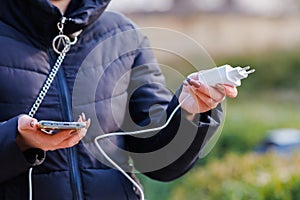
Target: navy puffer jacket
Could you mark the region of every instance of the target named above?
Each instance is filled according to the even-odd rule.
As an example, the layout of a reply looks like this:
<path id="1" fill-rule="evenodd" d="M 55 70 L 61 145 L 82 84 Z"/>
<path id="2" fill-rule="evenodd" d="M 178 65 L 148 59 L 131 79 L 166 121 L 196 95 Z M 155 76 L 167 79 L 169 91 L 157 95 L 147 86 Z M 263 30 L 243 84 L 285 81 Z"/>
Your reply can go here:
<path id="1" fill-rule="evenodd" d="M 53 50 L 51 42 L 58 33 L 57 24 L 62 17 L 61 12 L 46 0 L 0 0 L 0 158 L 0 199 L 18 200 L 27 199 L 29 190 L 28 177 L 28 169 L 33 166 L 33 199 L 41 200 L 100 199 L 108 200 L 137 199 L 132 183 L 106 161 L 96 148 L 93 139 L 99 135 L 119 131 L 130 131 L 162 125 L 178 103 L 176 95 L 172 96 L 164 86 L 164 79 L 146 39 L 129 20 L 119 14 L 104 11 L 109 0 L 73 0 L 64 16 L 67 18 L 64 29 L 64 34 L 69 35 L 81 30 L 77 43 L 71 47 L 46 96 L 35 116 L 39 120 L 75 121 L 82 111 L 92 119 L 92 124 L 84 140 L 74 147 L 60 150 L 45 152 L 39 149 L 30 149 L 22 153 L 16 143 L 18 115 L 28 113 L 58 56 Z M 221 107 L 198 115 L 193 122 L 186 119 L 186 114 L 180 109 L 166 128 L 156 133 L 148 133 L 138 137 L 130 136 L 116 136 L 99 142 L 107 154 L 130 174 L 131 166 L 130 157 L 137 170 L 154 179 L 162 181 L 170 181 L 182 175 L 192 167 L 198 158 L 204 145 L 217 129 L 220 123 Z"/>

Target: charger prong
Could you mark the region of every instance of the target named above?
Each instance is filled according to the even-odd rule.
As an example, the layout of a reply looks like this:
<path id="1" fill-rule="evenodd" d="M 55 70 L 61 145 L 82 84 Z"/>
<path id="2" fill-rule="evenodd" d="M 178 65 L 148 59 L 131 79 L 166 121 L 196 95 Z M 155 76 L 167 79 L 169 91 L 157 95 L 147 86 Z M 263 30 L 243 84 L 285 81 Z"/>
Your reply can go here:
<path id="1" fill-rule="evenodd" d="M 242 69 L 246 71 L 248 70 L 252 67 L 249 66 L 247 66 Z"/>
<path id="2" fill-rule="evenodd" d="M 244 70 L 246 72 L 246 74 L 250 74 L 255 72 L 255 69 L 251 69 L 251 67 L 249 66 L 243 67 L 242 70 Z M 251 69 L 251 70 L 250 69 Z"/>
<path id="3" fill-rule="evenodd" d="M 248 71 L 245 73 L 250 74 L 255 72 L 255 69 L 252 69 Z"/>

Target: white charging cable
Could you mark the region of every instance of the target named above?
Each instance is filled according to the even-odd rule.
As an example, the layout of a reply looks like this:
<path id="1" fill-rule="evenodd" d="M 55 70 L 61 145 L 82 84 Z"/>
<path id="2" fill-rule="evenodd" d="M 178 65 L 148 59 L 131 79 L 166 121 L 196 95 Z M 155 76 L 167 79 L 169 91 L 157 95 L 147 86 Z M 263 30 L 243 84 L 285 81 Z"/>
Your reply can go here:
<path id="1" fill-rule="evenodd" d="M 29 176 L 28 174 L 29 178 L 28 176 L 29 180 L 29 200 L 32 200 L 32 190 L 33 192 L 32 187 L 32 172 L 33 168 L 31 167 L 29 170 Z"/>
<path id="2" fill-rule="evenodd" d="M 249 66 L 243 68 L 239 67 L 234 68 L 229 65 L 224 65 L 219 67 L 218 67 L 203 71 L 204 72 L 199 72 L 198 77 L 199 80 L 211 86 L 215 86 L 217 84 L 226 84 L 234 86 L 241 86 L 241 79 L 247 78 L 249 74 L 256 72 L 253 68 L 251 71 Z M 108 162 L 114 166 L 118 170 L 138 189 L 141 196 L 140 200 L 144 200 L 144 193 L 142 189 L 137 182 L 130 177 L 121 167 L 108 156 L 99 144 L 98 141 L 106 138 L 114 136 L 135 135 L 143 134 L 145 133 L 159 131 L 163 129 L 168 126 L 175 114 L 184 102 L 191 96 L 187 95 L 183 100 L 173 111 L 164 125 L 160 126 L 160 127 L 142 130 L 129 132 L 115 132 L 102 135 L 95 137 L 94 141 L 98 149 Z"/>
<path id="3" fill-rule="evenodd" d="M 144 200 L 144 193 L 142 189 L 136 181 L 131 177 L 115 162 L 108 156 L 99 144 L 98 141 L 106 138 L 114 136 L 135 135 L 151 132 L 159 131 L 167 127 L 171 120 L 184 102 L 191 96 L 189 95 L 183 99 L 183 100 L 173 111 L 169 117 L 165 124 L 159 127 L 148 129 L 136 131 L 128 132 L 114 132 L 98 136 L 94 139 L 94 141 L 98 149 L 108 162 L 111 164 L 125 176 L 139 191 L 141 200 Z"/>
<path id="4" fill-rule="evenodd" d="M 59 29 L 59 34 L 54 38 L 52 42 L 53 50 L 60 55 L 57 57 L 56 61 L 43 85 L 34 103 L 31 108 L 30 112 L 27 114 L 31 117 L 35 117 L 34 116 L 39 108 L 45 97 L 61 65 L 65 58 L 66 54 L 70 49 L 72 45 L 76 44 L 77 40 L 77 36 L 81 33 L 81 31 L 77 32 L 72 42 L 68 36 L 67 36 L 63 34 L 64 25 L 66 21 L 66 17 L 62 17 L 60 21 L 60 22 L 57 23 L 58 31 Z M 32 166 L 29 170 L 28 176 L 29 182 L 29 200 L 32 200 L 32 193 L 33 188 L 32 183 L 32 172 L 33 168 Z"/>

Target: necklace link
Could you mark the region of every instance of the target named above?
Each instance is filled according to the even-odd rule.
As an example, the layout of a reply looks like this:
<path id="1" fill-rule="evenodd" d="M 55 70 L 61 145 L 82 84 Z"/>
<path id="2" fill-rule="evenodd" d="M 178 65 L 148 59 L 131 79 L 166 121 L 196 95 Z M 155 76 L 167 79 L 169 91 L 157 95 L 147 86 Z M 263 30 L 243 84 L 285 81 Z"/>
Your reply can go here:
<path id="1" fill-rule="evenodd" d="M 63 62 L 67 52 L 70 50 L 71 45 L 73 45 L 77 42 L 77 38 L 76 36 L 72 42 L 69 37 L 63 34 L 63 30 L 66 19 L 64 16 L 62 19 L 57 25 L 59 32 L 59 34 L 53 39 L 52 44 L 54 51 L 59 54 L 59 55 L 47 78 L 44 83 L 41 90 L 40 91 L 28 115 L 31 117 L 33 117 L 37 111 L 40 106 L 50 87 L 59 69 Z"/>

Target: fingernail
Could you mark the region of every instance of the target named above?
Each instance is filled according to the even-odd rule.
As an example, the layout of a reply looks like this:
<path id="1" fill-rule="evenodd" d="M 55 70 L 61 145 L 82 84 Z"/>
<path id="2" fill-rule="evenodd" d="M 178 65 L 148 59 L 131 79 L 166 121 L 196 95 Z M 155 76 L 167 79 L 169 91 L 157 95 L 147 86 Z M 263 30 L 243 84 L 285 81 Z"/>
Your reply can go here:
<path id="1" fill-rule="evenodd" d="M 198 88 L 202 85 L 200 83 L 188 77 L 187 76 L 186 80 L 188 83 L 188 84 L 197 88 Z"/>
<path id="2" fill-rule="evenodd" d="M 188 84 L 192 85 L 191 80 L 188 76 L 186 79 L 186 80 Z"/>
<path id="3" fill-rule="evenodd" d="M 30 127 L 33 128 L 34 128 L 35 122 L 33 121 L 30 122 Z"/>

